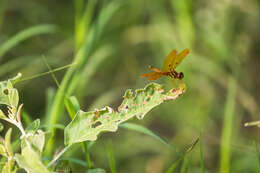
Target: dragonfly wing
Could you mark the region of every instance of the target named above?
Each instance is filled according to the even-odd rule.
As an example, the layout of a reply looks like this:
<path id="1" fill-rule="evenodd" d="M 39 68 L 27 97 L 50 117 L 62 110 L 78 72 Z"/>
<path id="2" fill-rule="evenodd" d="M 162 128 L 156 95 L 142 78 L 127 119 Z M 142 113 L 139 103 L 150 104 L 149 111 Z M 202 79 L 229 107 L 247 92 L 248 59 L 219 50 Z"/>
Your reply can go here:
<path id="1" fill-rule="evenodd" d="M 157 68 L 150 66 L 148 67 L 153 71 L 157 73 L 165 74 L 166 73 Z"/>
<path id="2" fill-rule="evenodd" d="M 150 77 L 156 75 L 154 74 L 158 74 L 156 72 L 152 72 L 150 73 L 146 73 L 141 75 L 141 77 Z"/>
<path id="3" fill-rule="evenodd" d="M 178 66 L 178 65 L 187 55 L 190 51 L 188 48 L 186 49 L 185 49 L 177 55 L 177 56 L 172 63 L 171 68 L 174 69 Z"/>
<path id="4" fill-rule="evenodd" d="M 148 80 L 152 81 L 150 80 L 155 80 L 161 77 L 163 74 L 155 72 L 150 72 L 152 73 L 146 73 L 141 75 L 141 77 L 147 77 L 148 79 Z"/>
<path id="5" fill-rule="evenodd" d="M 165 59 L 163 65 L 163 71 L 165 72 L 169 72 L 173 63 L 173 62 L 176 58 L 177 54 L 177 52 L 178 51 L 174 50 L 171 52 L 170 53 Z"/>
<path id="6" fill-rule="evenodd" d="M 157 73 L 156 74 L 148 78 L 149 81 L 155 80 L 159 79 L 162 75 L 163 74 Z"/>

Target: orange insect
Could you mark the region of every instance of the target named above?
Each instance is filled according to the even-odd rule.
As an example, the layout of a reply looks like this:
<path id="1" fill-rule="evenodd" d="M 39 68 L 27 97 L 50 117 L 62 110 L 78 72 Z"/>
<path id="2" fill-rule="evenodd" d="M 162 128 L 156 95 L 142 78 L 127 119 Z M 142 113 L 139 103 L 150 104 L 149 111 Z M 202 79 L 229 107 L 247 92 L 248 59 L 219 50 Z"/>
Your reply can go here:
<path id="1" fill-rule="evenodd" d="M 155 72 L 146 73 L 140 76 L 148 78 L 150 81 L 158 79 L 163 76 L 167 76 L 173 78 L 173 85 L 174 83 L 174 79 L 178 79 L 181 80 L 184 76 L 185 75 L 181 72 L 179 73 L 175 71 L 175 69 L 182 60 L 186 57 L 189 52 L 189 49 L 184 49 L 183 51 L 178 54 L 176 50 L 173 50 L 165 59 L 163 65 L 163 69 L 161 70 L 157 68 L 150 66 L 148 67 Z"/>

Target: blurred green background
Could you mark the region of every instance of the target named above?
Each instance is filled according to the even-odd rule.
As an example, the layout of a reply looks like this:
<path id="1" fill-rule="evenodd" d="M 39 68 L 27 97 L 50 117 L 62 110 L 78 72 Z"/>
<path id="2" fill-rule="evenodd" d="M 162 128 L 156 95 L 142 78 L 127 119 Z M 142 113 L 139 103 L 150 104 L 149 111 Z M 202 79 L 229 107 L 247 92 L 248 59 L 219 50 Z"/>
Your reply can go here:
<path id="1" fill-rule="evenodd" d="M 145 126 L 181 150 L 201 134 L 205 168 L 205 172 L 232 172 L 239 173 L 252 172 L 259 173 L 260 167 L 253 141 L 259 142 L 260 136 L 256 127 L 244 127 L 244 122 L 260 120 L 258 104 L 260 97 L 259 90 L 260 82 L 257 70 L 260 66 L 259 52 L 260 34 L 260 1 L 256 0 L 243 1 L 239 0 L 233 1 L 223 0 L 217 1 L 207 0 L 96 0 L 55 1 L 51 0 L 0 0 L 0 79 L 4 80 L 14 76 L 20 71 L 25 79 L 49 70 L 42 58 L 44 54 L 48 63 L 53 69 L 77 62 L 69 71 L 64 70 L 54 73 L 61 84 L 60 88 L 68 94 L 76 96 L 79 101 L 82 110 L 88 111 L 108 105 L 116 109 L 120 105 L 124 91 L 128 88 L 136 89 L 144 87 L 148 82 L 139 75 L 149 72 L 148 65 L 161 68 L 164 58 L 173 49 L 180 51 L 186 48 L 190 48 L 191 52 L 178 67 L 177 71 L 182 71 L 185 76 L 183 80 L 187 87 L 186 93 L 175 101 L 161 105 L 148 114 L 144 120 L 130 121 Z M 107 145 L 113 149 L 117 172 L 147 172 L 151 173 L 164 172 L 177 158 L 176 152 L 149 136 L 124 129 L 120 129 L 115 133 L 107 133 L 102 135 L 91 149 L 90 153 L 96 167 L 103 168 L 109 171 L 109 164 L 106 151 Z M 23 114 L 26 125 L 33 119 L 39 118 L 47 125 L 60 123 L 66 126 L 70 119 L 64 108 L 62 98 L 53 98 L 58 88 L 50 74 L 40 77 L 23 81 L 17 84 L 20 96 L 20 102 L 24 103 L 24 110 Z M 177 171 L 193 173 L 201 172 L 200 148 L 196 147 L 188 156 Z M 85 159 L 79 146 L 67 153 L 67 157 Z M 58 129 L 55 144 L 56 149 L 63 146 L 63 132 Z M 164 84 L 166 89 L 172 88 L 171 81 L 167 78 L 162 78 L 155 82 Z M 87 169 L 83 166 L 74 165 L 79 172 Z"/>

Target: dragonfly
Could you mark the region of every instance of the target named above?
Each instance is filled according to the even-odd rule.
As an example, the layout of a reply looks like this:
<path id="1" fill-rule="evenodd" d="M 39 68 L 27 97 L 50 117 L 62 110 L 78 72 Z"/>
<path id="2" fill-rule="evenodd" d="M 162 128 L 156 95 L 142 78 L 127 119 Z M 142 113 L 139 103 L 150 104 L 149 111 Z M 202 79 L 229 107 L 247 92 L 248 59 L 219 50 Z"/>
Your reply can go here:
<path id="1" fill-rule="evenodd" d="M 179 80 L 179 82 L 182 78 L 183 80 L 184 74 L 181 72 L 178 73 L 175 69 L 187 55 L 188 55 L 190 51 L 187 47 L 187 49 L 185 49 L 178 54 L 177 55 L 177 50 L 172 50 L 169 54 L 165 59 L 164 61 L 162 70 L 159 69 L 151 66 L 149 66 L 150 70 L 154 71 L 153 72 L 142 74 L 141 77 L 147 78 L 149 81 L 156 80 L 163 76 L 167 76 L 173 79 L 172 81 L 174 86 L 175 79 Z"/>

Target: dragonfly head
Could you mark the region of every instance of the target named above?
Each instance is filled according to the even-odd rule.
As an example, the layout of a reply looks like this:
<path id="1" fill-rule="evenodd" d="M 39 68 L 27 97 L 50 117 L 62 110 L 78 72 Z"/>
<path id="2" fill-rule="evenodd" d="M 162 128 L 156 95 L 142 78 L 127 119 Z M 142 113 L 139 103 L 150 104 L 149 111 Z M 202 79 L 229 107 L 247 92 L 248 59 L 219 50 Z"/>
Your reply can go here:
<path id="1" fill-rule="evenodd" d="M 181 72 L 179 73 L 178 74 L 178 79 L 182 79 L 184 76 L 185 75 Z"/>

